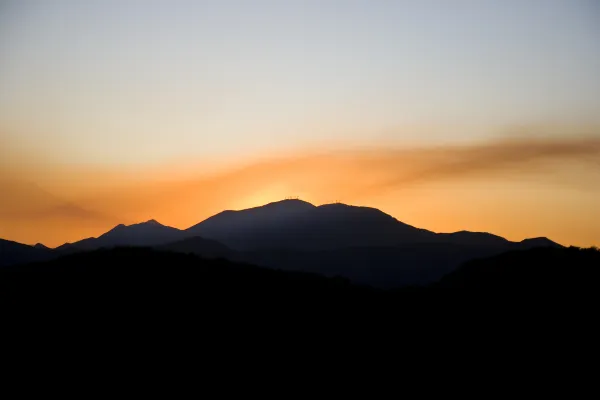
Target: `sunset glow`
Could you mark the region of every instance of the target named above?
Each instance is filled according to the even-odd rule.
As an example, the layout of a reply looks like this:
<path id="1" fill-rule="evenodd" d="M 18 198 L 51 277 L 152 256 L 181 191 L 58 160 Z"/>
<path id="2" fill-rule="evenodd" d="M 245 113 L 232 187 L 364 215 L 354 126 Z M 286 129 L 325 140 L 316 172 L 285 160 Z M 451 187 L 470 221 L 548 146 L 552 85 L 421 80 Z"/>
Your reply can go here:
<path id="1" fill-rule="evenodd" d="M 377 208 L 410 225 L 438 232 L 486 231 L 514 240 L 543 236 L 567 245 L 600 246 L 600 7 L 591 1 L 337 1 L 333 0 L 279 1 L 40 1 L 3 1 L 0 13 L 0 238 L 31 244 L 41 242 L 51 247 L 101 234 L 119 223 L 130 224 L 152 219 L 184 229 L 224 210 L 253 207 L 294 196 L 317 205 L 338 201 Z"/>

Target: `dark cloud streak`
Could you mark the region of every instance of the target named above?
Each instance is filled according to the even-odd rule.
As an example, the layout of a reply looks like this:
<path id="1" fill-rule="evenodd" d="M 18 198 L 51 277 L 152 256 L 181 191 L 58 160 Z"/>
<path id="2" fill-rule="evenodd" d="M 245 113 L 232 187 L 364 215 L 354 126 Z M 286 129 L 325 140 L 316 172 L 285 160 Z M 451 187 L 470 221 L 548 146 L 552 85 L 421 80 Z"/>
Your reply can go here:
<path id="1" fill-rule="evenodd" d="M 386 173 L 385 178 L 371 186 L 366 190 L 382 190 L 443 180 L 448 180 L 484 174 L 499 174 L 503 175 L 532 173 L 539 170 L 550 169 L 552 163 L 584 163 L 596 168 L 600 168 L 600 137 L 581 137 L 577 138 L 562 138 L 526 140 L 504 140 L 478 145 L 416 149 L 411 151 L 403 150 L 385 150 L 374 157 L 359 157 L 361 166 L 366 169 L 383 169 Z"/>

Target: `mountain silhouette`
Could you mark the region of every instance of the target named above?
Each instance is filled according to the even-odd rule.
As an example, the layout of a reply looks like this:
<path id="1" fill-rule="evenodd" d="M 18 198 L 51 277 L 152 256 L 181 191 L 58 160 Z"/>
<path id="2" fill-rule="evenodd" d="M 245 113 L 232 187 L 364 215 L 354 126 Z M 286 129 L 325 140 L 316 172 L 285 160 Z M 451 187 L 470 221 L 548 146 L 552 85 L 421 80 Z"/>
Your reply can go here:
<path id="1" fill-rule="evenodd" d="M 53 250 L 23 245 L 2 256 L 1 265 L 15 264 L 58 257 L 64 254 L 125 246 L 153 247 L 158 250 L 199 255 L 210 258 L 225 258 L 233 261 L 277 269 L 315 273 L 331 277 L 342 276 L 356 283 L 386 288 L 392 288 L 410 285 L 426 285 L 436 281 L 469 260 L 497 255 L 508 251 L 542 247 L 563 247 L 547 238 L 534 238 L 516 242 L 488 233 L 463 231 L 452 233 L 436 233 L 408 225 L 375 208 L 352 206 L 338 203 L 318 206 L 299 200 L 285 200 L 245 210 L 222 212 L 185 230 L 181 230 L 163 225 L 154 220 L 131 225 L 119 225 L 100 236 L 62 245 Z"/>
<path id="2" fill-rule="evenodd" d="M 439 234 L 410 226 L 374 208 L 349 206 L 344 204 L 329 204 L 317 207 L 301 200 L 285 200 L 250 209 L 238 211 L 227 211 L 216 215 L 186 230 L 200 236 L 219 241 L 235 250 L 224 256 L 231 259 L 269 267 L 320 273 L 329 276 L 343 276 L 355 282 L 381 287 L 396 287 L 406 285 L 423 285 L 431 283 L 453 270 L 466 261 L 476 258 L 492 256 L 510 250 L 549 246 L 561 246 L 543 237 L 514 243 L 491 233 L 463 231 Z M 200 249 L 196 254 L 202 254 Z"/>
<path id="3" fill-rule="evenodd" d="M 563 246 L 545 237 L 539 237 L 537 238 L 533 238 L 525 239 L 519 243 L 522 248 L 547 247 L 562 248 Z"/>
<path id="4" fill-rule="evenodd" d="M 268 238 L 260 239 L 257 235 L 269 236 L 272 231 L 280 231 L 297 223 L 301 217 L 308 211 L 316 208 L 313 204 L 299 200 L 284 200 L 278 202 L 274 202 L 261 206 L 238 211 L 227 210 L 213 216 L 187 229 L 186 232 L 194 236 L 200 236 L 220 241 L 234 248 L 245 249 L 261 246 L 261 242 Z"/>
<path id="5" fill-rule="evenodd" d="M 57 250 L 66 251 L 72 251 L 93 250 L 105 247 L 126 246 L 153 246 L 176 241 L 182 239 L 187 236 L 186 233 L 176 228 L 165 226 L 154 220 L 150 220 L 145 222 L 136 224 L 128 225 L 120 224 L 97 238 L 90 238 L 74 243 L 68 243 L 57 248 Z"/>
<path id="6" fill-rule="evenodd" d="M 459 231 L 454 233 L 439 233 L 437 237 L 439 240 L 447 243 L 492 246 L 504 246 L 511 242 L 506 239 L 499 236 L 484 232 Z"/>
<path id="7" fill-rule="evenodd" d="M 285 200 L 238 211 L 228 210 L 217 214 L 185 230 L 181 230 L 163 225 L 154 220 L 131 225 L 120 224 L 101 236 L 59 246 L 57 250 L 91 250 L 103 247 L 126 246 L 156 246 L 196 237 L 214 240 L 236 251 L 246 252 L 272 250 L 319 251 L 359 247 L 395 247 L 410 244 L 447 244 L 492 247 L 504 250 L 517 246 L 517 242 L 512 242 L 490 233 L 462 231 L 453 233 L 436 233 L 408 225 L 375 208 L 353 206 L 339 203 L 316 206 L 302 200 Z M 519 248 L 543 246 L 561 246 L 545 238 L 523 240 Z M 185 245 L 189 250 L 190 242 Z"/>
<path id="8" fill-rule="evenodd" d="M 46 260 L 53 257 L 52 250 L 45 248 L 41 248 L 38 246 L 31 246 L 12 241 L 0 239 L 0 267 L 16 264 L 27 263 L 29 262 Z"/>
<path id="9" fill-rule="evenodd" d="M 343 204 L 330 204 L 317 207 L 309 203 L 298 200 L 285 200 L 259 207 L 238 211 L 228 211 L 221 213 L 187 229 L 188 233 L 219 241 L 236 250 L 245 251 L 269 249 L 316 250 L 342 248 L 356 246 L 391 246 L 406 243 L 420 242 L 433 240 L 435 234 L 400 222 L 391 216 L 373 208 L 351 206 Z"/>

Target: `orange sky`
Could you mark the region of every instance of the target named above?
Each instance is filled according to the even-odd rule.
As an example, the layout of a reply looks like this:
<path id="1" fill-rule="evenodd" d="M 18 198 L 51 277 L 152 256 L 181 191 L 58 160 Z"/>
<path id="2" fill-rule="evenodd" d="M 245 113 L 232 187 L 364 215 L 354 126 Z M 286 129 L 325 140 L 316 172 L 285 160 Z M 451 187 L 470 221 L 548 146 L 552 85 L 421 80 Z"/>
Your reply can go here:
<path id="1" fill-rule="evenodd" d="M 97 236 L 119 223 L 134 223 L 151 219 L 180 228 L 186 228 L 224 209 L 240 209 L 295 196 L 318 205 L 338 200 L 350 204 L 376 207 L 409 224 L 439 232 L 465 230 L 493 232 L 515 241 L 529 237 L 546 236 L 563 244 L 587 246 L 600 244 L 600 212 L 596 209 L 600 201 L 600 141 L 597 137 L 489 141 L 470 145 L 440 147 L 355 149 L 331 151 L 305 151 L 216 164 L 194 164 L 115 169 L 57 164 L 37 158 L 36 162 L 3 164 L 0 178 L 0 237 L 30 244 L 38 242 L 53 246 L 91 236 Z"/>
<path id="2" fill-rule="evenodd" d="M 587 0 L 553 1 L 472 1 L 467 8 L 446 0 L 416 1 L 183 1 L 64 1 L 1 2 L 0 11 L 0 238 L 52 246 L 101 234 L 117 224 L 153 220 L 184 229 L 222 210 L 248 208 L 294 195 L 316 204 L 335 201 L 376 207 L 407 223 L 439 232 L 463 230 L 488 231 L 514 240 L 543 235 L 564 244 L 600 245 L 600 59 L 598 6 Z"/>

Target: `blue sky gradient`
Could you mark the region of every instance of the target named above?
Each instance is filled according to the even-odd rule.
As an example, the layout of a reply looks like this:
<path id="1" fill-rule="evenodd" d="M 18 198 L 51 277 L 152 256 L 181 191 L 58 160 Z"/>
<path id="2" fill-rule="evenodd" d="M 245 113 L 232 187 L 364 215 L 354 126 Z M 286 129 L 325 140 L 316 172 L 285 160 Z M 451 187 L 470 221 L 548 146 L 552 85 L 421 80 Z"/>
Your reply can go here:
<path id="1" fill-rule="evenodd" d="M 76 0 L 32 1 L 4 1 L 0 7 L 0 124 L 6 145 L 49 152 L 76 163 L 111 164 L 145 164 L 192 158 L 239 157 L 307 146 L 334 146 L 469 142 L 486 139 L 511 126 L 571 124 L 591 125 L 600 121 L 600 4 L 593 0 L 476 0 L 438 1 L 340 0 L 270 1 L 265 0 L 173 1 Z"/>

